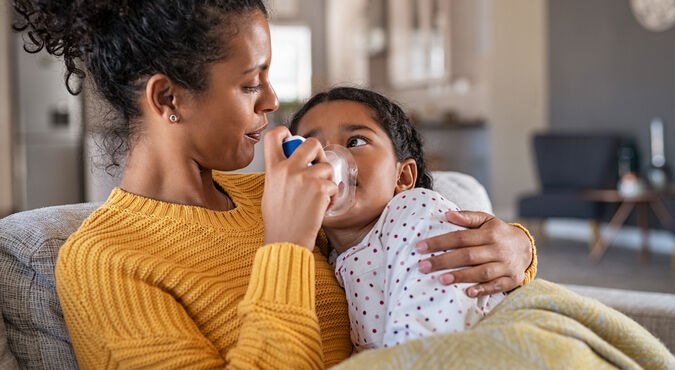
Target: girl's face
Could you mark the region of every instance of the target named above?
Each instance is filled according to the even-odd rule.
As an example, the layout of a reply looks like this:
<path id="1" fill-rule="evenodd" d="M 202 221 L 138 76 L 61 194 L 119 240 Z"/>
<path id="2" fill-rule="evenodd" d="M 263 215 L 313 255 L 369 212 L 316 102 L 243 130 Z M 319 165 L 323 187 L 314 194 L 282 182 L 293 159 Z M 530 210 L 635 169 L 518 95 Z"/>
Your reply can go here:
<path id="1" fill-rule="evenodd" d="M 207 91 L 191 97 L 180 113 L 185 129 L 183 133 L 184 143 L 192 158 L 204 168 L 226 171 L 245 167 L 253 160 L 254 146 L 261 138 L 261 132 L 267 125 L 266 113 L 274 111 L 278 108 L 278 100 L 268 78 L 268 72 L 271 61 L 271 48 L 269 27 L 266 19 L 262 12 L 256 11 L 244 21 L 237 22 L 237 34 L 224 45 L 228 53 L 226 60 L 213 65 L 210 71 Z"/>
<path id="2" fill-rule="evenodd" d="M 395 155 L 393 145 L 387 134 L 374 119 L 370 108 L 357 102 L 345 100 L 338 100 L 318 104 L 309 110 L 298 123 L 297 134 L 306 137 L 316 137 L 323 145 L 336 144 L 348 147 L 355 160 L 358 171 L 354 205 L 346 214 L 325 219 L 324 227 L 337 228 L 366 225 L 377 220 L 387 204 L 395 194 L 400 165 Z"/>

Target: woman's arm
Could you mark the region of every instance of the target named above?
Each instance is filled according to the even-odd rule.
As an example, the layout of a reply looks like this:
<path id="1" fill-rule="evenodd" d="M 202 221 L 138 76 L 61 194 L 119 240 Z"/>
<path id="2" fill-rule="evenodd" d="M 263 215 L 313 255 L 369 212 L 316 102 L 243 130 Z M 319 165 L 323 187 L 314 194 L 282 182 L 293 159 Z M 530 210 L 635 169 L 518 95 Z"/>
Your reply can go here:
<path id="1" fill-rule="evenodd" d="M 296 245 L 280 243 L 263 247 L 256 255 L 247 292 L 243 300 L 239 305 L 238 314 L 241 324 L 237 345 L 227 353 L 228 366 L 232 368 L 263 368 L 316 369 L 324 367 L 324 361 L 319 324 L 315 311 L 315 275 L 314 256 L 305 248 Z"/>
<path id="2" fill-rule="evenodd" d="M 425 273 L 467 266 L 471 267 L 442 274 L 441 281 L 445 285 L 462 282 L 478 284 L 468 289 L 467 294 L 471 296 L 480 296 L 513 290 L 535 278 L 537 266 L 536 249 L 532 237 L 526 229 L 516 224 L 508 224 L 496 217 L 482 212 L 459 211 L 446 213 L 447 220 L 457 225 L 466 227 L 468 230 L 449 233 L 425 240 L 417 244 L 417 252 L 425 254 L 450 250 L 449 252 L 425 259 L 418 264 L 420 271 Z"/>

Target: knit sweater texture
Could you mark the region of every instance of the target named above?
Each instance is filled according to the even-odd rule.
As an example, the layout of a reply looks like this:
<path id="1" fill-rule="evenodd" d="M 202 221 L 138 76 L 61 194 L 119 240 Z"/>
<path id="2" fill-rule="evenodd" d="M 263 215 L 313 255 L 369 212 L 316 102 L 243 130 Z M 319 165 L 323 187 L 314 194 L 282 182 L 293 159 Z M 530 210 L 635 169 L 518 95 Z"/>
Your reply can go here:
<path id="1" fill-rule="evenodd" d="M 56 268 L 57 288 L 68 329 L 80 367 L 84 369 L 120 368 L 322 368 L 336 364 L 350 355 L 349 323 L 344 293 L 335 280 L 333 271 L 318 247 L 312 252 L 294 244 L 280 243 L 263 246 L 264 232 L 260 208 L 264 178 L 261 174 L 223 174 L 214 172 L 214 179 L 234 201 L 236 208 L 227 213 L 147 199 L 116 188 L 105 203 L 86 220 L 61 249 Z M 319 238 L 324 247 L 326 238 Z"/>

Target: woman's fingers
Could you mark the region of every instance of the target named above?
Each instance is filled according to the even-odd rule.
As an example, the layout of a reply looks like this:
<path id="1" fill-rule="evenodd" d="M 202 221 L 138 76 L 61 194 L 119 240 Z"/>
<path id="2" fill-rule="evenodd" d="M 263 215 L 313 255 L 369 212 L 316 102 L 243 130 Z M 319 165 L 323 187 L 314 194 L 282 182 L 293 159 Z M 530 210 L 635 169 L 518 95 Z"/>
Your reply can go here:
<path id="1" fill-rule="evenodd" d="M 280 126 L 269 130 L 265 133 L 263 142 L 264 146 L 264 156 L 266 167 L 272 167 L 279 162 L 286 159 L 282 144 L 285 139 L 292 136 L 287 127 Z M 327 162 L 325 154 L 323 151 L 321 143 L 315 138 L 309 138 L 299 146 L 293 153 L 291 163 L 296 162 L 305 167 L 310 163 L 315 162 Z"/>
<path id="2" fill-rule="evenodd" d="M 290 158 L 291 161 L 299 164 L 303 168 L 307 167 L 311 163 L 315 161 L 320 162 L 326 162 L 326 158 L 320 141 L 315 138 L 309 138 L 299 146 L 293 153 Z"/>
<path id="3" fill-rule="evenodd" d="M 317 163 L 311 166 L 306 168 L 306 172 L 307 179 L 318 178 L 328 180 L 332 180 L 333 174 L 333 167 L 328 163 L 325 162 L 321 163 Z"/>
<path id="4" fill-rule="evenodd" d="M 489 235 L 481 230 L 476 230 L 469 229 L 465 230 L 460 230 L 440 235 L 418 242 L 416 246 L 417 253 L 430 253 L 443 251 L 458 248 L 476 246 L 486 244 L 489 242 Z"/>
<path id="5" fill-rule="evenodd" d="M 467 211 L 449 211 L 445 213 L 445 215 L 447 220 L 452 223 L 459 226 L 465 227 L 469 229 L 473 229 L 480 228 L 484 224 L 495 218 L 495 216 L 483 212 Z"/>
<path id="6" fill-rule="evenodd" d="M 282 146 L 284 138 L 291 137 L 286 127 L 277 127 L 265 134 L 265 185 L 262 201 L 262 212 L 265 231 L 264 243 L 290 242 L 305 247 L 311 251 L 314 247 L 317 233 L 324 215 L 333 195 L 337 194 L 337 185 L 332 181 L 333 171 L 332 166 L 328 164 L 320 142 L 314 138 L 308 139 L 298 147 L 290 158 L 286 158 Z M 312 161 L 316 164 L 308 166 Z"/>
<path id="7" fill-rule="evenodd" d="M 265 133 L 263 141 L 264 147 L 264 157 L 266 168 L 270 168 L 286 158 L 282 146 L 283 140 L 291 136 L 290 132 L 287 127 L 279 126 L 269 130 Z"/>
<path id="8" fill-rule="evenodd" d="M 483 212 L 461 211 L 450 211 L 445 214 L 448 221 L 459 226 L 465 227 L 468 229 L 448 233 L 421 241 L 416 246 L 416 250 L 420 253 L 429 253 L 463 247 L 467 247 L 485 244 L 491 244 L 494 238 L 493 233 L 487 232 L 483 229 L 486 224 L 492 223 L 495 217 L 489 214 Z"/>
<path id="9" fill-rule="evenodd" d="M 476 246 L 478 247 L 462 248 L 454 250 L 421 260 L 418 264 L 420 272 L 425 273 L 442 270 L 478 265 L 497 261 L 491 247 L 485 246 Z"/>
<path id="10" fill-rule="evenodd" d="M 496 294 L 502 292 L 509 291 L 519 286 L 519 284 L 514 282 L 512 278 L 505 276 L 503 276 L 488 282 L 475 285 L 470 287 L 466 289 L 466 294 L 470 297 L 478 297 L 487 295 Z"/>
<path id="11" fill-rule="evenodd" d="M 441 275 L 440 280 L 444 285 L 459 283 L 482 283 L 489 282 L 497 278 L 509 275 L 508 271 L 502 263 L 496 262 L 491 262 L 471 267 L 452 271 Z"/>

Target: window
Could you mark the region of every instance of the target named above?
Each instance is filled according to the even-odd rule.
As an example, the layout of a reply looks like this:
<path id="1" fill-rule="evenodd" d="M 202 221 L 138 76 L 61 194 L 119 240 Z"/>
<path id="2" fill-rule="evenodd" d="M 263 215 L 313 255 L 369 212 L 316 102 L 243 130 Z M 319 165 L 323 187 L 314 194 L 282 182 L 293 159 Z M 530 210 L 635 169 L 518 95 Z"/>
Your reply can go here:
<path id="1" fill-rule="evenodd" d="M 299 102 L 308 99 L 311 94 L 312 67 L 311 58 L 311 32 L 308 26 L 288 25 L 270 25 L 273 58 L 270 73 L 270 80 L 278 96 L 279 102 Z"/>

